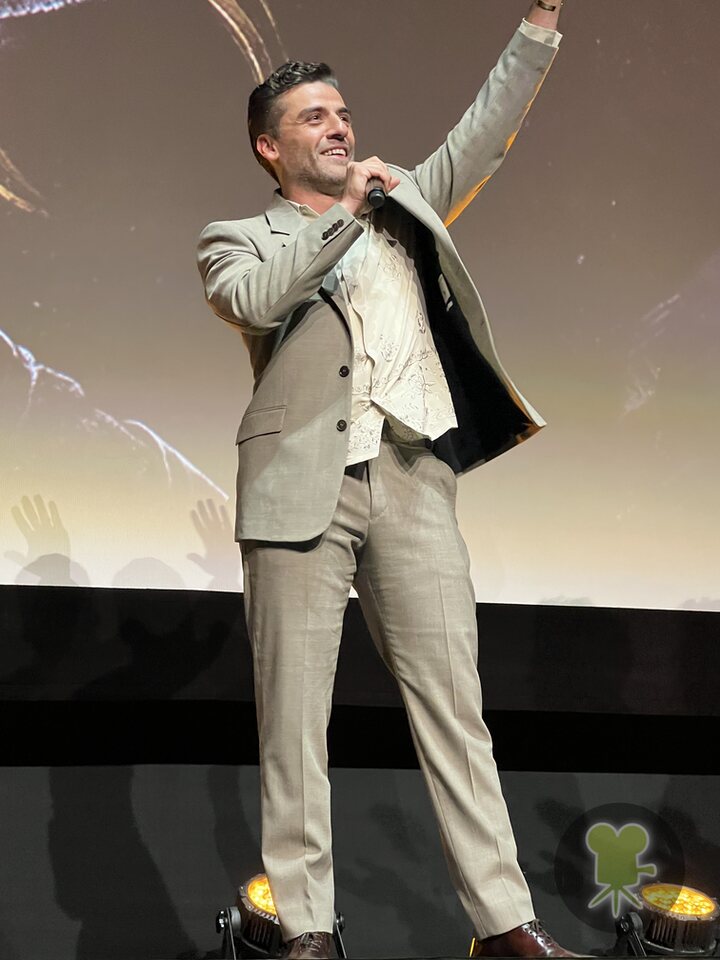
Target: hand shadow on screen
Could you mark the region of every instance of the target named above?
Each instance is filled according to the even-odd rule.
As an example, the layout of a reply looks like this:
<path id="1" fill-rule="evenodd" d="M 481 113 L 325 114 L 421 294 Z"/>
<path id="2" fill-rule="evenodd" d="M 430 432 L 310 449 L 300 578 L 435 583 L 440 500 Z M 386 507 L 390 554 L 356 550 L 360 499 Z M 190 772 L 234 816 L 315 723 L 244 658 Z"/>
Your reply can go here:
<path id="1" fill-rule="evenodd" d="M 71 690 L 77 682 L 78 643 L 82 644 L 97 628 L 96 612 L 85 591 L 64 590 L 61 600 L 57 589 L 45 594 L 23 589 L 10 592 L 5 613 L 10 623 L 17 624 L 8 632 L 1 652 L 3 664 L 12 668 L 1 676 L 4 699 L 25 699 L 30 689 L 34 696 L 56 695 L 61 688 Z M 10 511 L 26 542 L 26 552 L 6 551 L 4 556 L 21 566 L 15 584 L 49 587 L 88 586 L 90 581 L 85 570 L 71 559 L 70 538 L 55 503 L 36 494 L 33 498 L 25 495 Z"/>
<path id="2" fill-rule="evenodd" d="M 71 559 L 70 536 L 64 525 L 55 501 L 46 499 L 36 493 L 32 498 L 26 495 L 10 510 L 16 525 L 26 541 L 25 554 L 12 550 L 5 551 L 4 556 L 21 567 L 14 583 L 23 584 L 67 586 L 88 586 L 90 581 L 86 570 Z"/>
<path id="3" fill-rule="evenodd" d="M 218 504 L 213 499 L 197 500 L 196 508 L 190 511 L 190 520 L 202 542 L 204 554 L 190 553 L 186 557 L 208 574 L 211 578 L 206 586 L 207 590 L 225 590 L 238 591 L 240 587 L 240 573 L 241 561 L 240 552 L 234 541 L 234 532 L 225 504 Z"/>

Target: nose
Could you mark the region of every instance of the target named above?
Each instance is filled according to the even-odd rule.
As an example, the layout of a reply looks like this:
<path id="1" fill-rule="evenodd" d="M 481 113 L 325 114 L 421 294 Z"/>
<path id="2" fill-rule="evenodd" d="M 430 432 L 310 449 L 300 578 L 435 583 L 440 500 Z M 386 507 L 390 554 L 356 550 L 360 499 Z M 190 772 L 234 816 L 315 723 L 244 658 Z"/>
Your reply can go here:
<path id="1" fill-rule="evenodd" d="M 326 134 L 328 138 L 344 140 L 347 138 L 350 127 L 346 118 L 342 117 L 335 117 L 331 119 L 329 127 Z"/>

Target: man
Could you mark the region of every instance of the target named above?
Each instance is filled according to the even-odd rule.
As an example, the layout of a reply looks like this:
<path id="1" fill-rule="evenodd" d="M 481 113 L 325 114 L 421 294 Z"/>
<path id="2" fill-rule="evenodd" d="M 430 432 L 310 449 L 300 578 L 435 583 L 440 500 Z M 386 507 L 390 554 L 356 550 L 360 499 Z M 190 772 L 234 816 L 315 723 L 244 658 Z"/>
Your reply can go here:
<path id="1" fill-rule="evenodd" d="M 501 163 L 557 51 L 559 0 L 536 0 L 474 102 L 440 148 L 411 172 L 372 157 L 356 163 L 353 121 L 327 64 L 286 63 L 251 93 L 248 131 L 256 158 L 280 185 L 268 210 L 253 219 L 212 223 L 201 233 L 198 260 L 209 304 L 218 316 L 239 326 L 251 358 L 256 387 L 238 432 L 237 538 L 243 555 L 246 618 L 253 651 L 261 757 L 262 851 L 289 958 L 331 957 L 334 905 L 326 735 L 343 615 L 353 584 L 374 641 L 400 685 L 421 767 L 431 795 L 455 888 L 476 930 L 476 956 L 571 956 L 536 921 L 528 886 L 517 863 L 515 843 L 481 711 L 474 596 L 467 553 L 455 520 L 456 476 L 498 455 L 539 430 L 544 423 L 511 382 L 496 355 L 483 305 L 445 230 Z M 366 197 L 371 179 L 380 180 L 388 197 L 381 209 L 371 209 Z"/>

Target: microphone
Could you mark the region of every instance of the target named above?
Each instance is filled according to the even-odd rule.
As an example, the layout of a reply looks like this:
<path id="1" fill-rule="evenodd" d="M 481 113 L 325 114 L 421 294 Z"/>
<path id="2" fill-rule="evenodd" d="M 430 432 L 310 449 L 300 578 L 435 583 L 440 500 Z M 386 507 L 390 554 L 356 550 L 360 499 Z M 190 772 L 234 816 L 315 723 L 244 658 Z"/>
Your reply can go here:
<path id="1" fill-rule="evenodd" d="M 386 200 L 386 195 L 383 183 L 379 178 L 373 177 L 368 180 L 366 186 L 366 195 L 367 201 L 373 209 L 377 209 L 383 206 Z"/>

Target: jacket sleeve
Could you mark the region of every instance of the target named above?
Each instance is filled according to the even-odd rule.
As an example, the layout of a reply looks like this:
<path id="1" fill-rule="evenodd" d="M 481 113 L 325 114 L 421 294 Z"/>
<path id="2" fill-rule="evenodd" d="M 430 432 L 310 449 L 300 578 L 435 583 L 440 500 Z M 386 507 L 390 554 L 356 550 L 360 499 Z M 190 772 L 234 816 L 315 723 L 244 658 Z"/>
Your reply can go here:
<path id="1" fill-rule="evenodd" d="M 210 223 L 201 233 L 198 241 L 197 264 L 204 283 L 206 299 L 215 313 L 224 320 L 238 325 L 248 334 L 265 335 L 280 325 L 290 312 L 318 291 L 327 272 L 333 268 L 363 231 L 362 225 L 339 204 L 334 204 L 328 211 L 308 223 L 294 238 L 264 261 L 253 241 L 246 221 L 222 221 Z"/>
<path id="2" fill-rule="evenodd" d="M 411 172 L 424 198 L 447 225 L 455 220 L 482 188 L 501 163 L 513 142 L 557 52 L 557 46 L 533 38 L 521 26 L 515 33 L 473 103 L 439 148 Z"/>

